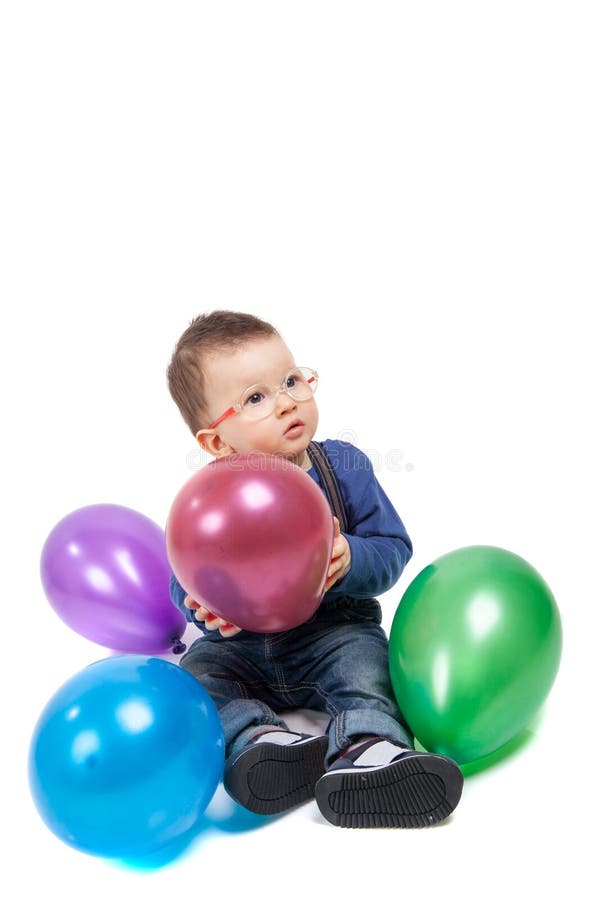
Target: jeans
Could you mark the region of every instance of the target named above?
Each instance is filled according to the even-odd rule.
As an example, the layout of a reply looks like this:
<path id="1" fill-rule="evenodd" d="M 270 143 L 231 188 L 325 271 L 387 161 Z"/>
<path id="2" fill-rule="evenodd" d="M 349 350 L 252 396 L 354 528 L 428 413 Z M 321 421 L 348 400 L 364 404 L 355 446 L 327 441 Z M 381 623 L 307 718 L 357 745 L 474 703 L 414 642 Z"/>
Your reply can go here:
<path id="1" fill-rule="evenodd" d="M 224 731 L 227 757 L 231 757 L 255 736 L 272 725 L 289 730 L 285 722 L 278 714 L 287 709 L 302 708 L 326 712 L 331 718 L 328 733 L 329 742 L 325 762 L 326 769 L 339 754 L 363 735 L 374 735 L 413 747 L 413 737 L 395 702 L 388 669 L 388 640 L 381 626 L 381 608 L 376 600 L 356 600 L 340 597 L 322 604 L 310 620 L 297 628 L 275 634 L 258 634 L 244 631 L 228 639 L 214 632 L 197 639 L 181 660 L 181 665 L 202 683 L 217 706 Z"/>

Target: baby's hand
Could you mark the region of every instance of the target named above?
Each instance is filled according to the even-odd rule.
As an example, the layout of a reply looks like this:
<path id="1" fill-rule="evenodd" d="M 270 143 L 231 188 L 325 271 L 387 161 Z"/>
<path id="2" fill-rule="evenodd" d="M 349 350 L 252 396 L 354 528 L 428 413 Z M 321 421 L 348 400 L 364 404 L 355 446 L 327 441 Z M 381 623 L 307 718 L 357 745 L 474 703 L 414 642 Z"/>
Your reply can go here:
<path id="1" fill-rule="evenodd" d="M 205 607 L 196 601 L 188 595 L 184 599 L 184 605 L 190 609 L 195 610 L 195 618 L 199 621 L 204 622 L 206 629 L 210 631 L 218 629 L 220 633 L 223 637 L 232 637 L 239 633 L 242 629 L 218 617 Z"/>
<path id="2" fill-rule="evenodd" d="M 340 533 L 340 529 L 339 520 L 335 516 L 333 517 L 335 530 L 331 561 L 329 567 L 327 580 L 324 588 L 324 592 L 328 591 L 334 583 L 341 579 L 347 573 L 350 568 L 351 562 L 351 553 L 349 544 L 345 536 Z"/>

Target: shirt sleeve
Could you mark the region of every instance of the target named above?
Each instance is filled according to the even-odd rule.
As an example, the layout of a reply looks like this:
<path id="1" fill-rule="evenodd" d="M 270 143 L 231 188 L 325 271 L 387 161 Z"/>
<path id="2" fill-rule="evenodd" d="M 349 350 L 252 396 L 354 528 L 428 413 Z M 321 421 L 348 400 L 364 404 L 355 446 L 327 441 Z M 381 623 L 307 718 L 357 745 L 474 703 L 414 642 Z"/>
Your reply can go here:
<path id="1" fill-rule="evenodd" d="M 206 627 L 195 618 L 194 611 L 185 606 L 184 600 L 187 595 L 186 591 L 179 583 L 173 573 L 171 573 L 169 583 L 169 591 L 172 603 L 184 614 L 187 621 L 192 623 L 198 627 L 203 633 L 207 632 Z"/>
<path id="2" fill-rule="evenodd" d="M 375 476 L 372 464 L 368 457 L 357 448 L 353 448 L 352 470 L 348 472 L 336 469 L 348 516 L 348 532 L 344 534 L 349 544 L 351 553 L 351 565 L 349 571 L 327 592 L 328 596 L 344 595 L 359 599 L 373 598 L 388 591 L 398 580 L 413 551 L 412 544 L 402 520 Z"/>

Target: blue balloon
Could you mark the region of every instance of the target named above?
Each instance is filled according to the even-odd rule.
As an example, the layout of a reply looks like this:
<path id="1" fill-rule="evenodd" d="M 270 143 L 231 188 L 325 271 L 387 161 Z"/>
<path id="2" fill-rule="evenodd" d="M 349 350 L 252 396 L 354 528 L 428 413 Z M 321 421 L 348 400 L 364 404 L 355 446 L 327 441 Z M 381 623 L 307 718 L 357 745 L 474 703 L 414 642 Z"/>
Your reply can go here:
<path id="1" fill-rule="evenodd" d="M 138 655 L 125 655 L 95 662 L 71 678 L 54 694 L 39 718 L 30 744 L 29 775 L 32 794 L 40 815 L 51 830 L 66 843 L 88 853 L 111 857 L 139 857 L 160 849 L 194 829 L 217 788 L 224 769 L 224 737 L 216 707 L 204 687 L 184 669 L 162 659 Z"/>

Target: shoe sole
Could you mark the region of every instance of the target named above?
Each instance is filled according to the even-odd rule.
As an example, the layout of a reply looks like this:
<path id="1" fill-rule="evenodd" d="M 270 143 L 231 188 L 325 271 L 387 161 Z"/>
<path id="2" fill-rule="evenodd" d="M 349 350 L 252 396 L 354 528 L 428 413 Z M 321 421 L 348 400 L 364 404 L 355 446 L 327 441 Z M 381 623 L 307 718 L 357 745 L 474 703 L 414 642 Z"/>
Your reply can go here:
<path id="1" fill-rule="evenodd" d="M 324 760 L 329 738 L 323 736 L 297 746 L 260 743 L 248 749 L 234 762 L 224 780 L 225 789 L 244 807 L 259 814 L 272 814 L 289 809 L 314 797 L 315 785 L 324 772 Z"/>
<path id="2" fill-rule="evenodd" d="M 458 765 L 448 758 L 431 755 L 405 757 L 385 767 L 374 768 L 363 772 L 359 769 L 351 772 L 333 771 L 324 775 L 316 785 L 315 794 L 320 811 L 330 823 L 343 827 L 425 827 L 445 819 L 458 804 L 462 791 L 463 777 Z"/>

